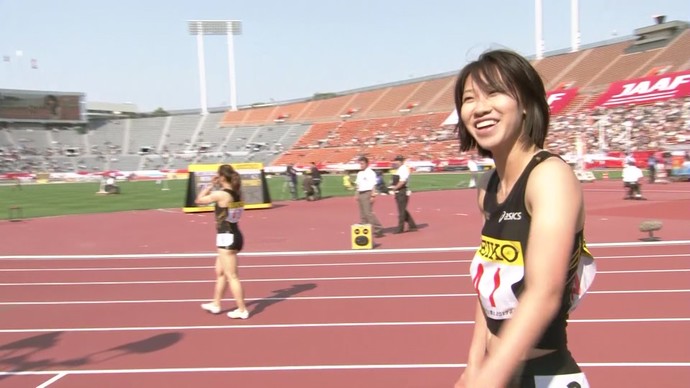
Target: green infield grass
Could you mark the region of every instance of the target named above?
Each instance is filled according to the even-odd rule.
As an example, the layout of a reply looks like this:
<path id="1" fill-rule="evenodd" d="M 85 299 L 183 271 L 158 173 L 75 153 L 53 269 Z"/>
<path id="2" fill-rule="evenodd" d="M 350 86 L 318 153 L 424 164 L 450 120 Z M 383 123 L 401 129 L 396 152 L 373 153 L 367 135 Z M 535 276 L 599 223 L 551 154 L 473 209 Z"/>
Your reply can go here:
<path id="1" fill-rule="evenodd" d="M 122 194 L 116 195 L 97 195 L 100 186 L 98 182 L 82 183 L 23 184 L 20 188 L 11 184 L 0 187 L 0 219 L 8 219 L 10 215 L 10 207 L 20 206 L 25 218 L 65 215 L 69 214 L 100 213 L 134 210 L 182 208 L 186 197 L 187 180 L 172 180 L 167 182 L 167 190 L 161 190 L 165 186 L 155 181 L 119 182 Z M 414 173 L 411 180 L 411 191 L 423 191 L 467 188 L 470 176 L 468 173 Z M 354 194 L 343 186 L 343 175 L 332 175 L 324 174 L 321 188 L 324 197 L 345 196 Z M 267 179 L 271 201 L 283 201 L 291 198 L 285 177 L 275 176 Z M 620 179 L 620 171 L 608 171 L 609 179 Z M 300 178 L 299 195 L 304 198 Z M 390 175 L 385 174 L 386 183 L 391 183 Z M 596 177 L 601 179 L 601 172 L 595 172 Z M 356 175 L 351 173 L 350 178 L 354 181 Z"/>

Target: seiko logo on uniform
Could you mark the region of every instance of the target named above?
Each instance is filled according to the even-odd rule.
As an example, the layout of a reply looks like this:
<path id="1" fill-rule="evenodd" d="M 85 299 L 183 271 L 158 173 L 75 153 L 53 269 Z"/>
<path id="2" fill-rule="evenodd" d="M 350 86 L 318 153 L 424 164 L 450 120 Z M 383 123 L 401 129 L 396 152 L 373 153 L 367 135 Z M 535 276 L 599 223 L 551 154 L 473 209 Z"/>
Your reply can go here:
<path id="1" fill-rule="evenodd" d="M 498 221 L 500 223 L 503 221 L 518 221 L 522 219 L 522 213 L 520 212 L 508 212 L 504 211 L 500 217 Z"/>

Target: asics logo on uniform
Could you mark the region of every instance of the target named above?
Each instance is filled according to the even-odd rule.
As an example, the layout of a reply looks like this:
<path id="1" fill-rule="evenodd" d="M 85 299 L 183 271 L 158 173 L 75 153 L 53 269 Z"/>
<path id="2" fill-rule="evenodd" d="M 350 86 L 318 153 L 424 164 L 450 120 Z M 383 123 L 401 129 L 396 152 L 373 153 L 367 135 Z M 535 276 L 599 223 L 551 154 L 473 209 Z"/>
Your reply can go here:
<path id="1" fill-rule="evenodd" d="M 522 219 L 522 213 L 520 212 L 509 212 L 503 211 L 503 212 L 498 221 L 500 223 L 505 220 L 506 221 L 518 221 Z"/>

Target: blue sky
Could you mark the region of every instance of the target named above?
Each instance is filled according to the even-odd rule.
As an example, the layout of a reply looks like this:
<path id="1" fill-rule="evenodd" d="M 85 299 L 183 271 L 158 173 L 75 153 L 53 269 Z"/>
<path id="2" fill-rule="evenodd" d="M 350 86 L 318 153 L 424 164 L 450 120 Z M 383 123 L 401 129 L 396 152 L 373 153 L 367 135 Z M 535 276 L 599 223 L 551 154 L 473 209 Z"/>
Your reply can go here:
<path id="1" fill-rule="evenodd" d="M 134 102 L 143 112 L 160 107 L 167 109 L 198 109 L 200 105 L 196 39 L 187 32 L 187 20 L 204 19 L 242 20 L 244 33 L 234 39 L 238 101 L 239 105 L 307 97 L 319 92 L 335 92 L 457 70 L 483 50 L 498 46 L 510 48 L 528 56 L 535 54 L 534 0 L 465 1 L 461 0 L 394 1 L 390 0 L 116 0 L 0 0 L 0 56 L 9 56 L 10 62 L 0 61 L 0 88 L 85 92 L 90 101 Z M 652 14 L 666 14 L 668 20 L 690 21 L 690 4 L 685 0 L 580 0 L 580 31 L 582 45 L 620 36 L 631 35 L 634 29 L 652 24 Z M 213 36 L 205 39 L 208 106 L 229 105 L 228 49 L 225 37 Z M 570 0 L 544 0 L 544 43 L 547 51 L 570 47 Z M 35 59 L 38 69 L 31 69 L 31 59 Z"/>

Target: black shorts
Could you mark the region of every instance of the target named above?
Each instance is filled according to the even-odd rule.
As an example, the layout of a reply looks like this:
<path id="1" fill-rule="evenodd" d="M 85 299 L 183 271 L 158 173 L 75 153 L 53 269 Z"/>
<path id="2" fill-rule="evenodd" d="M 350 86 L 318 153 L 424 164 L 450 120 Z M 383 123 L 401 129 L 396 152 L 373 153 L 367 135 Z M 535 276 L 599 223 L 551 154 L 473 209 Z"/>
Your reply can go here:
<path id="1" fill-rule="evenodd" d="M 217 233 L 216 238 L 216 244 L 217 248 L 230 250 L 241 251 L 243 247 L 243 235 L 239 230 L 233 233 L 231 232 Z"/>
<path id="2" fill-rule="evenodd" d="M 566 388 L 584 388 L 589 387 L 587 379 L 568 350 L 562 349 L 543 356 L 528 360 L 524 364 L 519 374 L 515 379 L 511 387 L 530 388 L 539 388 L 555 386 Z"/>

